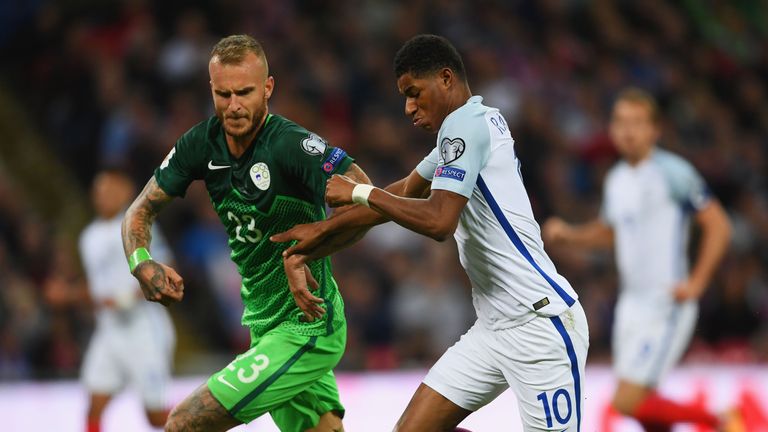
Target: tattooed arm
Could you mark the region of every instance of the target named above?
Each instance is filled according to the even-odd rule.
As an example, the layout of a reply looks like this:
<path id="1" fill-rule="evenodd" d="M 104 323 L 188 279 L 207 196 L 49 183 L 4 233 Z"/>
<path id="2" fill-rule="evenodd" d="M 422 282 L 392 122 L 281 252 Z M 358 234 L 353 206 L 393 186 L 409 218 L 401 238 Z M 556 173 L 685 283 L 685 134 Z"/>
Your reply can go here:
<path id="1" fill-rule="evenodd" d="M 153 176 L 127 211 L 122 224 L 122 237 L 125 254 L 127 258 L 138 248 L 143 247 L 148 249 L 151 241 L 151 227 L 158 213 L 172 198 L 161 189 Z M 181 277 L 175 270 L 168 266 L 153 260 L 146 260 L 137 265 L 133 272 L 134 277 L 138 280 L 145 297 L 148 301 L 159 302 L 166 306 L 175 301 L 180 301 L 183 297 L 183 281 Z"/>

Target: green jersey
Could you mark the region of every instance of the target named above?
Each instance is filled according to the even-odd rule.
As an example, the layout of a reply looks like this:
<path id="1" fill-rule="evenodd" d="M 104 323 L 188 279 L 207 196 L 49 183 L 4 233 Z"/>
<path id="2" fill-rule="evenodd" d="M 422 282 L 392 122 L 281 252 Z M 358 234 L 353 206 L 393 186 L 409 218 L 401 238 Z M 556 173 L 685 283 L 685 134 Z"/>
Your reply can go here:
<path id="1" fill-rule="evenodd" d="M 269 114 L 263 126 L 246 152 L 237 159 L 229 153 L 221 121 L 215 116 L 195 126 L 183 135 L 154 174 L 159 186 L 171 196 L 183 196 L 192 180 L 203 179 L 212 203 L 228 234 L 232 257 L 242 277 L 241 296 L 245 307 L 241 322 L 257 337 L 279 326 L 299 334 L 309 336 L 330 334 L 344 323 L 343 302 L 331 273 L 330 258 L 310 263 L 310 270 L 321 286 L 315 294 L 325 300 L 326 313 L 322 319 L 306 323 L 290 292 L 282 263 L 281 253 L 289 244 L 270 242 L 269 237 L 299 224 L 325 219 L 324 193 L 327 178 L 335 173 L 344 173 L 353 161 L 342 149 L 329 146 L 323 139 L 281 116 Z"/>

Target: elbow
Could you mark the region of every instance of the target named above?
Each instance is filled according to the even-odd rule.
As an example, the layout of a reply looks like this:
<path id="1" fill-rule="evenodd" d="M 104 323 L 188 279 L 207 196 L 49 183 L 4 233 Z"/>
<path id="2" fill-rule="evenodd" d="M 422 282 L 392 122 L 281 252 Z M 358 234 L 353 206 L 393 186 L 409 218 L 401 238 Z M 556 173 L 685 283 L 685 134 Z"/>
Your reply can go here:
<path id="1" fill-rule="evenodd" d="M 450 235 L 449 233 L 440 232 L 437 232 L 429 234 L 429 237 L 438 242 L 444 242 L 448 239 Z"/>
<path id="2" fill-rule="evenodd" d="M 729 216 L 722 207 L 718 213 L 718 222 L 717 224 L 720 235 L 724 243 L 728 244 L 731 240 L 732 236 L 732 225 Z"/>
<path id="3" fill-rule="evenodd" d="M 722 234 L 724 241 L 724 243 L 729 244 L 732 238 L 732 230 L 733 232 L 732 226 L 728 217 L 726 216 L 725 216 L 723 221 L 722 228 Z"/>
<path id="4" fill-rule="evenodd" d="M 431 238 L 436 241 L 440 242 L 444 242 L 448 240 L 452 235 L 455 231 L 457 225 L 437 224 L 433 224 L 429 229 L 426 234 Z"/>

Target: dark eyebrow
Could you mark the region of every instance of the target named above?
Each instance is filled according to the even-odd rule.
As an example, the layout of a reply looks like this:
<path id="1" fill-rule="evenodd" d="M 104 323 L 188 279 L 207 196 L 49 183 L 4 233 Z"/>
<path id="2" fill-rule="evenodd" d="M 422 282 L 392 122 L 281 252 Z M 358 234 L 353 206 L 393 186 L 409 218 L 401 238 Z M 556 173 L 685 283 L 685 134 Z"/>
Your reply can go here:
<path id="1" fill-rule="evenodd" d="M 234 93 L 238 95 L 243 95 L 249 93 L 255 89 L 255 87 L 253 86 L 249 86 L 244 88 L 235 90 Z"/>
<path id="2" fill-rule="evenodd" d="M 247 94 L 254 90 L 256 88 L 253 86 L 249 86 L 241 89 L 236 89 L 235 88 L 234 93 L 238 95 L 242 95 Z M 232 91 L 229 90 L 215 89 L 214 92 L 219 95 L 225 97 L 227 97 L 231 95 Z"/>
<path id="3" fill-rule="evenodd" d="M 412 95 L 416 92 L 414 85 L 410 85 L 404 89 L 402 93 L 402 94 L 407 96 Z"/>

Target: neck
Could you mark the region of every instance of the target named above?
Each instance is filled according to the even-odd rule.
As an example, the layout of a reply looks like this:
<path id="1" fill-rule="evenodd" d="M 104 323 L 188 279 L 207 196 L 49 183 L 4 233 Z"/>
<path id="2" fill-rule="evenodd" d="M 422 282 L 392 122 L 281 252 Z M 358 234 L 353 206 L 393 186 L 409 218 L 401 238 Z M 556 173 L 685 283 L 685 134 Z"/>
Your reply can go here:
<path id="1" fill-rule="evenodd" d="M 649 158 L 653 151 L 654 147 L 650 147 L 648 150 L 632 158 L 628 157 L 625 158 L 628 163 L 632 166 L 636 166 Z"/>
<path id="2" fill-rule="evenodd" d="M 443 120 L 451 113 L 467 103 L 467 101 L 472 95 L 468 84 L 465 83 L 458 88 L 448 96 L 448 103 L 446 106 L 446 111 L 443 116 Z"/>
<path id="3" fill-rule="evenodd" d="M 230 135 L 225 132 L 225 135 L 227 146 L 231 154 L 236 158 L 238 158 L 244 154 L 247 149 L 248 149 L 259 132 L 264 126 L 265 120 L 268 115 L 268 111 L 265 111 L 264 115 L 258 120 L 258 126 L 253 128 L 249 133 L 241 136 L 234 136 Z"/>

